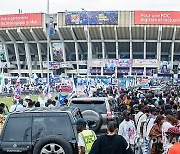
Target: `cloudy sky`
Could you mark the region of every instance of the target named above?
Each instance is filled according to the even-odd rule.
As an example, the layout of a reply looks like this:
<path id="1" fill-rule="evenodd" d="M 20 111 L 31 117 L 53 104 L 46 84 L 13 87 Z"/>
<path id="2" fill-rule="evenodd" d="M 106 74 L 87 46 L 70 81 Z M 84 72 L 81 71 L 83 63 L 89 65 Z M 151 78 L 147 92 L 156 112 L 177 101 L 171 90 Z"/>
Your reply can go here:
<path id="1" fill-rule="evenodd" d="M 50 13 L 63 12 L 66 10 L 69 11 L 80 11 L 82 7 L 83 8 L 88 11 L 99 10 L 151 10 L 180 11 L 180 0 L 49 0 L 50 2 Z M 23 14 L 24 13 L 41 12 L 46 12 L 47 8 L 47 0 L 0 0 L 0 14 L 14 14 L 20 12 L 17 10 L 22 9 Z"/>

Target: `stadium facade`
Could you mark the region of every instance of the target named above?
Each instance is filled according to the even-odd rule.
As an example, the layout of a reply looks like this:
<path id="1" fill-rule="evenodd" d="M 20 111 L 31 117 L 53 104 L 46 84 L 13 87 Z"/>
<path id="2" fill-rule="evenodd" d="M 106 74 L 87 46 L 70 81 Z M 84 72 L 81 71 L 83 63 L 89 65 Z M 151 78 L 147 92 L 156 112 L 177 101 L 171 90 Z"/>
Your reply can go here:
<path id="1" fill-rule="evenodd" d="M 73 74 L 84 75 L 89 74 L 110 75 L 114 74 L 117 77 L 127 74 L 128 75 L 151 75 L 155 73 L 160 75 L 171 76 L 178 74 L 178 69 L 180 61 L 180 12 L 158 11 L 82 11 L 78 12 L 62 12 L 55 14 L 47 15 L 43 13 L 22 14 L 10 15 L 0 15 L 0 42 L 1 66 L 7 75 L 15 76 L 19 74 L 22 76 L 30 76 L 35 73 L 42 77 L 47 75 L 47 40 L 49 33 L 47 33 L 48 18 L 50 17 L 50 64 L 49 62 L 50 72 L 57 74 L 64 73 L 69 75 Z M 2 58 L 4 52 L 4 59 Z"/>

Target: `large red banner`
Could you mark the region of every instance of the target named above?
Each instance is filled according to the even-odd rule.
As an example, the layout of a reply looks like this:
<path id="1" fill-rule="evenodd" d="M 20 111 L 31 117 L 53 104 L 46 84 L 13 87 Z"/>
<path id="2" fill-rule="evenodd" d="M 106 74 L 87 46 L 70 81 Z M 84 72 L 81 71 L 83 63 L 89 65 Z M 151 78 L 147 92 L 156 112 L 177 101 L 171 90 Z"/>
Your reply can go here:
<path id="1" fill-rule="evenodd" d="M 0 15 L 0 28 L 16 27 L 25 27 L 40 26 L 42 25 L 42 14 L 40 13 L 33 13 L 31 14 L 16 14 L 4 15 Z"/>
<path id="2" fill-rule="evenodd" d="M 134 14 L 134 24 L 148 24 L 169 25 L 180 25 L 180 12 L 166 11 L 135 11 Z"/>

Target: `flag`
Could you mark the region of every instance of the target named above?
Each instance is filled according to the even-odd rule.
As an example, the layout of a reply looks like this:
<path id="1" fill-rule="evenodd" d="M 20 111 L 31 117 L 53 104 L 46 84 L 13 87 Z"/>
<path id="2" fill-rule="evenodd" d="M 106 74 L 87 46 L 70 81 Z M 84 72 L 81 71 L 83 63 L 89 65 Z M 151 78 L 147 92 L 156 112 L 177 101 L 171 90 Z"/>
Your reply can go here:
<path id="1" fill-rule="evenodd" d="M 58 102 L 59 100 L 60 105 L 64 105 L 65 104 L 64 101 L 67 97 L 66 93 L 64 96 L 60 91 L 58 98 Z"/>
<path id="2" fill-rule="evenodd" d="M 37 84 L 38 84 L 38 81 L 39 79 L 36 73 L 35 73 L 33 74 L 32 74 L 31 78 L 31 82 Z"/>
<path id="3" fill-rule="evenodd" d="M 50 99 L 51 98 L 50 89 L 48 85 L 46 85 L 43 91 L 43 92 L 45 99 Z"/>
<path id="4" fill-rule="evenodd" d="M 20 78 L 18 74 L 18 77 L 16 81 L 16 86 L 13 93 L 15 99 L 20 99 L 21 97 L 21 91 Z"/>
<path id="5" fill-rule="evenodd" d="M 40 107 L 45 107 L 45 102 L 47 101 L 43 100 L 39 95 L 38 99 L 38 102 L 40 102 Z"/>

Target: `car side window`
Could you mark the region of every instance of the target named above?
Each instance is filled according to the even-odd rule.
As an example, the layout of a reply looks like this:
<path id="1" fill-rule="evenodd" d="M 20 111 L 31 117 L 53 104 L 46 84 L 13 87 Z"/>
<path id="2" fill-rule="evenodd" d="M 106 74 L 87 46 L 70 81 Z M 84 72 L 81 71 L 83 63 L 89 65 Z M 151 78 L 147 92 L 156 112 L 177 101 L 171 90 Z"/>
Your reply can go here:
<path id="1" fill-rule="evenodd" d="M 117 107 L 116 103 L 114 99 L 110 99 L 109 102 L 110 106 L 112 111 L 117 111 Z"/>
<path id="2" fill-rule="evenodd" d="M 111 99 L 109 100 L 108 101 L 110 105 L 111 111 L 114 111 L 114 105 Z"/>
<path id="3" fill-rule="evenodd" d="M 47 114 L 46 116 L 37 116 L 33 117 L 33 124 L 32 139 L 33 141 L 37 139 L 38 138 L 40 138 L 50 134 L 53 135 L 61 135 L 65 138 L 69 140 L 70 138 L 71 140 L 74 135 L 71 124 L 70 120 L 68 116 L 69 115 L 64 114 L 60 114 L 56 116 L 54 115 Z"/>
<path id="4" fill-rule="evenodd" d="M 31 117 L 12 117 L 14 118 L 9 118 L 6 127 L 5 125 L 5 130 L 3 138 L 4 143 L 5 142 L 22 142 L 27 141 L 25 142 L 31 141 L 31 121 L 32 121 Z"/>

